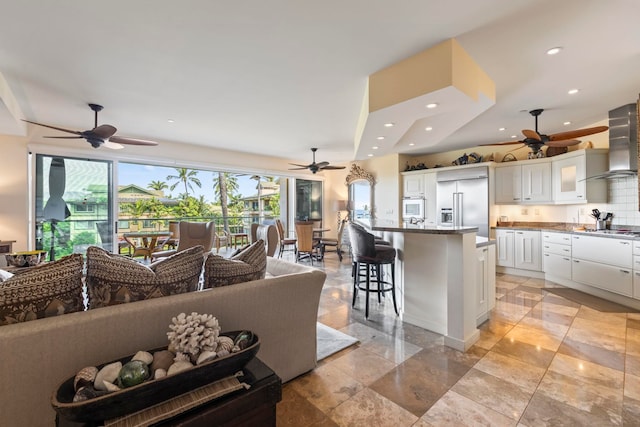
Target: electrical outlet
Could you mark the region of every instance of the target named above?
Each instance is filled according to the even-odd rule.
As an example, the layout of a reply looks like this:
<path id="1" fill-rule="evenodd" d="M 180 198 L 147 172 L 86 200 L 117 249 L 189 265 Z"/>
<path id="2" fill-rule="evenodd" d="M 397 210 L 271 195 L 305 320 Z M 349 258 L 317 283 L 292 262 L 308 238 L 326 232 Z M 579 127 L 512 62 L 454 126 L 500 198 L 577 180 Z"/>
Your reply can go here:
<path id="1" fill-rule="evenodd" d="M 528 209 L 524 208 L 522 208 L 521 211 L 521 215 L 528 215 Z"/>

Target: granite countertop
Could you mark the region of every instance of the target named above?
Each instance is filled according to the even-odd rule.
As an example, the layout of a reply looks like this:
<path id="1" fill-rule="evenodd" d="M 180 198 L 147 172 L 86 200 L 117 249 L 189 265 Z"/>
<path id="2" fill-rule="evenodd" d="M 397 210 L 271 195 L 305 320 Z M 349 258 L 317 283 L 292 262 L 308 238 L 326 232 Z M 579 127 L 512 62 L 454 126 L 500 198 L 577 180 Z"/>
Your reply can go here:
<path id="1" fill-rule="evenodd" d="M 582 229 L 583 225 L 564 223 L 534 223 L 516 222 L 505 224 L 498 223 L 495 227 L 490 227 L 493 229 L 502 229 L 525 230 L 535 231 L 556 232 L 560 233 L 590 235 L 611 238 L 633 240 L 640 240 L 640 230 L 636 227 L 617 227 L 613 229 L 601 230 L 590 229 L 588 226 Z"/>
<path id="2" fill-rule="evenodd" d="M 455 227 L 429 226 L 422 224 L 410 224 L 402 222 L 399 223 L 394 221 L 376 221 L 371 225 L 371 229 L 375 231 L 402 232 L 424 234 L 437 234 L 441 235 L 464 234 L 478 231 L 478 227 L 463 227 L 465 226 Z"/>

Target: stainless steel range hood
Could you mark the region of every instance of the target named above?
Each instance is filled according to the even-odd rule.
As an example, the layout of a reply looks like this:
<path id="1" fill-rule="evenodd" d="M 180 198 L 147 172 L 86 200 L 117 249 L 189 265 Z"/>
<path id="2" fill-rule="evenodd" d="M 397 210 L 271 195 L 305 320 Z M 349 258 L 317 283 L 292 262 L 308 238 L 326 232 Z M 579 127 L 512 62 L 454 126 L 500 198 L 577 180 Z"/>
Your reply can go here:
<path id="1" fill-rule="evenodd" d="M 590 179 L 611 179 L 632 176 L 637 174 L 638 153 L 637 110 L 637 103 L 625 105 L 616 109 L 609 111 L 609 170 L 603 174 L 587 178 Z"/>

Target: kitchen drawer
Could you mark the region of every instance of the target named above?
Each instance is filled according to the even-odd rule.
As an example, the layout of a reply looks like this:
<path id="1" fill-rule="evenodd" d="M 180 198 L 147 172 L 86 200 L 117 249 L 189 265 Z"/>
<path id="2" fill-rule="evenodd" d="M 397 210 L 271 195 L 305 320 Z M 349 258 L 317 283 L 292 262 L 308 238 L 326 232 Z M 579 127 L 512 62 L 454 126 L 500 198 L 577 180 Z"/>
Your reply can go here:
<path id="1" fill-rule="evenodd" d="M 640 255 L 634 255 L 633 260 L 633 269 L 639 272 L 640 272 Z"/>
<path id="2" fill-rule="evenodd" d="M 572 277 L 572 261 L 570 256 L 567 256 L 550 253 L 545 253 L 543 257 L 543 270 L 546 274 L 550 274 L 554 276 L 565 278 L 570 280 Z"/>
<path id="3" fill-rule="evenodd" d="M 634 272 L 633 281 L 633 298 L 638 299 L 640 299 L 640 271 L 636 271 Z"/>
<path id="4" fill-rule="evenodd" d="M 551 243 L 560 244 L 571 245 L 571 235 L 569 234 L 562 233 L 546 232 L 542 232 L 542 239 L 543 243 Z"/>
<path id="5" fill-rule="evenodd" d="M 571 245 L 543 242 L 543 253 L 549 253 L 567 256 L 571 258 Z"/>
<path id="6" fill-rule="evenodd" d="M 627 296 L 633 296 L 633 275 L 630 269 L 617 267 L 584 260 L 578 260 L 574 258 L 572 265 L 572 280 L 578 282 L 583 283 L 613 292 Z"/>
<path id="7" fill-rule="evenodd" d="M 633 260 L 632 241 L 630 240 L 613 238 L 577 235 L 572 235 L 572 255 L 574 259 L 587 260 L 610 265 L 631 269 L 633 264 Z"/>
<path id="8" fill-rule="evenodd" d="M 634 240 L 632 246 L 633 244 L 633 251 L 634 255 L 640 255 L 640 240 Z"/>

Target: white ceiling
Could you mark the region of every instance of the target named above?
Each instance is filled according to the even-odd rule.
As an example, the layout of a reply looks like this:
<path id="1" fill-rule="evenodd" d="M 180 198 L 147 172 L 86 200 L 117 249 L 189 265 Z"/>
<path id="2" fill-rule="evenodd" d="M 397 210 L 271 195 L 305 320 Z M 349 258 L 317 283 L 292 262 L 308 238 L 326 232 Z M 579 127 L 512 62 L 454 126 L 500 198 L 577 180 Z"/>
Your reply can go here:
<path id="1" fill-rule="evenodd" d="M 345 162 L 355 159 L 354 139 L 368 75 L 450 38 L 455 38 L 496 84 L 496 105 L 435 145 L 426 144 L 421 152 L 436 152 L 507 140 L 522 129 L 533 129 L 535 120 L 525 111 L 537 108 L 547 109 L 540 119 L 540 131 L 550 133 L 587 126 L 606 118 L 608 110 L 637 100 L 640 83 L 640 0 L 401 0 L 326 0 L 319 3 L 295 0 L 189 0 L 181 2 L 165 0 L 115 0 L 99 2 L 78 0 L 0 0 L 0 68 L 26 119 L 81 130 L 93 128 L 93 114 L 85 104 L 91 102 L 105 105 L 99 121 L 117 126 L 119 136 L 197 144 L 255 153 L 261 152 L 298 162 L 311 162 L 310 147 L 319 147 L 317 161 Z M 12 134 L 15 126 L 3 125 L 8 110 L 0 107 L 0 133 Z M 563 46 L 562 53 L 550 57 L 544 52 L 552 46 Z M 577 95 L 566 94 L 572 87 L 581 89 Z"/>

